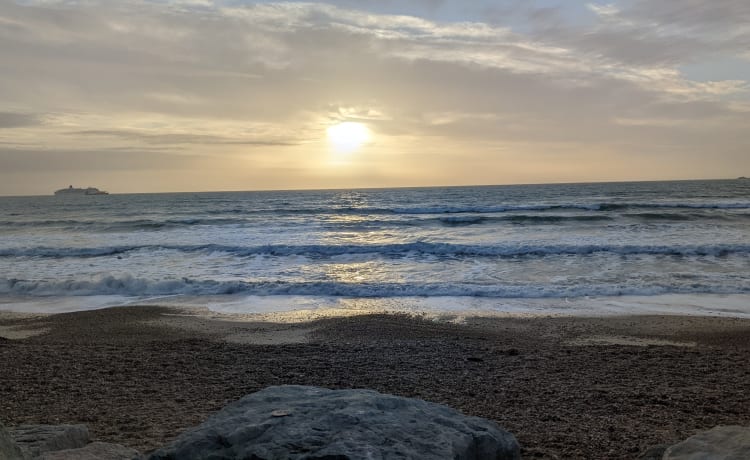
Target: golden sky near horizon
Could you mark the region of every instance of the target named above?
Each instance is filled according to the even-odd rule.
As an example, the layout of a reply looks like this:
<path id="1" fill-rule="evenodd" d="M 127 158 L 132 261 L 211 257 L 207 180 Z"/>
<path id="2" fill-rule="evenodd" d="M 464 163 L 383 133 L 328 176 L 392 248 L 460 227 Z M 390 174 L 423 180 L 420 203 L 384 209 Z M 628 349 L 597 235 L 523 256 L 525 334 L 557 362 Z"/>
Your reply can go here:
<path id="1" fill-rule="evenodd" d="M 750 176 L 750 3 L 745 0 L 682 0 L 601 2 L 408 0 L 404 1 L 340 0 L 321 3 L 225 1 L 0 1 L 0 195 L 46 194 L 70 184 L 123 192 L 283 189 L 717 178 Z"/>

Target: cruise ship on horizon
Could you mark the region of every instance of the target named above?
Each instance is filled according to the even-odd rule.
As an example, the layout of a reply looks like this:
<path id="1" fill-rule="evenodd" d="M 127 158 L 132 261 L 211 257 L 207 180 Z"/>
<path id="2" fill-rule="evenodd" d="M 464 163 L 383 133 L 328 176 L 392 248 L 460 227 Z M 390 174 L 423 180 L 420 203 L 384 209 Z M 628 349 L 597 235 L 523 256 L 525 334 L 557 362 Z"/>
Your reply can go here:
<path id="1" fill-rule="evenodd" d="M 80 188 L 75 188 L 71 185 L 67 188 L 60 189 L 54 192 L 54 195 L 108 195 L 109 193 L 105 191 L 100 190 L 94 187 Z"/>

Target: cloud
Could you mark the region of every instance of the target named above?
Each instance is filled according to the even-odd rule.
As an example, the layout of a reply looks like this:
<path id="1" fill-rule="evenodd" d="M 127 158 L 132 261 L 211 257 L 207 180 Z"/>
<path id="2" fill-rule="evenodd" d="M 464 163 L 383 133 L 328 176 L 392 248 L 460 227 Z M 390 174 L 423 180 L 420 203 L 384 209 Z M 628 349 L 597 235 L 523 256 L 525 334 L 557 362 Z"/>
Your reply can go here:
<path id="1" fill-rule="evenodd" d="M 552 86 L 588 86 L 602 80 L 617 79 L 666 92 L 685 93 L 688 88 L 694 96 L 709 97 L 713 92 L 689 83 L 670 67 L 707 44 L 700 36 L 664 33 L 660 27 L 644 21 L 639 12 L 642 6 L 639 2 L 626 9 L 596 6 L 600 20 L 590 28 L 573 27 L 544 35 L 523 35 L 509 27 L 478 22 L 435 22 L 411 16 L 375 14 L 323 4 L 301 3 L 267 3 L 230 7 L 217 6 L 198 9 L 158 3 L 136 2 L 85 9 L 67 6 L 12 7 L 9 21 L 25 32 L 6 33 L 5 53 L 13 60 L 25 61 L 32 70 L 53 69 L 50 81 L 41 81 L 35 94 L 61 104 L 71 103 L 63 95 L 88 106 L 154 111 L 186 116 L 247 117 L 284 120 L 306 110 L 318 110 L 332 101 L 331 89 L 325 83 L 335 80 L 340 92 L 363 92 L 363 87 L 391 83 L 385 74 L 396 60 L 418 66 L 423 62 L 442 62 L 466 68 L 481 67 L 513 74 L 546 76 Z M 354 65 L 372 72 L 357 85 L 350 81 Z M 21 89 L 21 77 L 10 69 L 8 94 Z M 530 20 L 547 21 L 549 16 L 535 11 Z"/>
<path id="2" fill-rule="evenodd" d="M 91 171 L 101 171 L 171 169 L 184 166 L 192 160 L 189 156 L 157 151 L 143 151 L 136 149 L 107 151 L 103 150 L 90 151 L 72 150 L 52 150 L 7 148 L 0 146 L 0 171 L 20 173 L 50 172 Z"/>
<path id="3" fill-rule="evenodd" d="M 42 123 L 41 117 L 33 114 L 9 112 L 0 112 L 0 129 L 7 128 L 13 128 L 38 125 Z"/>
<path id="4" fill-rule="evenodd" d="M 149 144 L 165 145 L 182 144 L 217 145 L 226 144 L 269 147 L 270 146 L 285 146 L 298 145 L 293 142 L 268 139 L 245 139 L 225 137 L 214 135 L 175 133 L 166 133 L 154 134 L 131 130 L 85 130 L 69 132 L 68 134 L 76 136 L 94 136 L 113 137 L 133 141 L 137 141 Z"/>
<path id="5" fill-rule="evenodd" d="M 511 145 L 535 152 L 564 151 L 549 146 L 566 144 L 603 153 L 658 151 L 650 145 L 669 146 L 673 153 L 710 146 L 717 162 L 730 169 L 737 158 L 734 152 L 746 145 L 743 135 L 749 122 L 747 73 L 739 72 L 719 81 L 694 80 L 684 71 L 684 64 L 708 65 L 710 60 L 732 55 L 741 61 L 749 48 L 748 1 L 617 1 L 609 5 L 571 6 L 569 2 L 490 2 L 338 0 L 331 3 L 195 1 L 0 2 L 0 107 L 0 145 L 39 145 L 39 161 L 71 158 L 66 167 L 90 168 L 93 152 L 154 151 L 157 164 L 161 153 L 222 156 L 242 155 L 267 162 L 268 171 L 279 171 L 292 162 L 323 161 L 326 125 L 349 119 L 367 123 L 373 131 L 373 149 L 382 147 L 381 158 L 397 158 L 391 168 L 380 163 L 381 177 L 396 171 L 400 164 L 417 164 L 416 150 L 443 151 L 444 144 L 455 146 L 442 174 L 450 176 L 450 166 L 472 151 L 491 164 L 497 152 Z M 4 150 L 5 166 L 27 172 L 33 169 L 21 153 Z M 127 168 L 125 160 L 112 156 L 105 163 L 114 168 Z M 148 158 L 136 152 L 133 165 L 147 164 Z M 311 167 L 295 164 L 295 170 L 308 170 L 307 181 Z"/>
<path id="6" fill-rule="evenodd" d="M 644 0 L 635 0 L 626 3 L 629 7 L 623 11 L 626 16 L 635 20 L 659 25 L 661 29 L 687 32 L 698 35 L 712 36 L 714 40 L 725 41 L 746 37 L 750 30 L 750 4 L 742 0 L 717 0 L 713 1 L 689 0 L 664 0 L 657 3 Z"/>
<path id="7" fill-rule="evenodd" d="M 608 56 L 632 64 L 664 64 L 671 65 L 698 61 L 706 56 L 719 54 L 742 55 L 750 46 L 750 4 L 743 0 L 722 0 L 714 1 L 692 0 L 665 0 L 657 2 L 641 0 L 632 0 L 606 5 L 589 4 L 590 8 L 598 15 L 599 21 L 580 38 L 574 39 L 574 31 L 568 31 L 566 41 L 577 44 L 583 49 L 596 50 Z"/>

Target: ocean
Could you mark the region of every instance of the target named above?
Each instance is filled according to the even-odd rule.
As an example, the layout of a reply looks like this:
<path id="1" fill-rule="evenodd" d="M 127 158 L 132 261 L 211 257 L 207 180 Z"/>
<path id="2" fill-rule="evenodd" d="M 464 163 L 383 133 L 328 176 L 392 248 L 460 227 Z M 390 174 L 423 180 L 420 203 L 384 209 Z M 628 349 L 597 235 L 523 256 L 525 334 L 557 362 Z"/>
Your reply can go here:
<path id="1" fill-rule="evenodd" d="M 23 311 L 67 311 L 130 304 L 197 305 L 221 312 L 250 313 L 324 309 L 459 313 L 478 312 L 553 314 L 639 313 L 644 312 L 750 315 L 750 180 L 685 181 L 305 191 L 277 191 L 13 197 L 0 197 L 0 309 Z"/>

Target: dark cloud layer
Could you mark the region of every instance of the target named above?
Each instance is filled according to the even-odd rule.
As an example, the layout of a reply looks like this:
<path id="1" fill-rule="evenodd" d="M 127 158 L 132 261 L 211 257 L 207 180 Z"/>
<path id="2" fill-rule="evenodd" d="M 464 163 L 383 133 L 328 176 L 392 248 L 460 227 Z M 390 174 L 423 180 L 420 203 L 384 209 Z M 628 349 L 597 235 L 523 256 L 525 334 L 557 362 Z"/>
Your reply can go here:
<path id="1" fill-rule="evenodd" d="M 142 142 L 148 144 L 189 144 L 214 145 L 229 144 L 251 146 L 262 146 L 266 147 L 275 146 L 287 146 L 296 145 L 296 143 L 289 141 L 278 141 L 270 139 L 242 139 L 210 135 L 190 134 L 171 134 L 167 133 L 159 134 L 151 134 L 129 130 L 86 130 L 67 133 L 73 136 L 99 136 L 120 138 L 125 140 Z"/>
<path id="2" fill-rule="evenodd" d="M 178 154 L 155 151 L 141 151 L 136 149 L 111 151 L 103 150 L 90 151 L 74 150 L 49 150 L 6 148 L 0 146 L 0 171 L 6 172 L 11 171 L 19 173 L 51 172 L 92 171 L 105 172 L 115 170 L 147 170 L 172 168 L 176 163 L 184 163 L 187 158 Z"/>
<path id="3" fill-rule="evenodd" d="M 0 129 L 5 128 L 13 128 L 38 125 L 42 122 L 40 116 L 23 113 L 5 112 L 0 112 Z"/>

